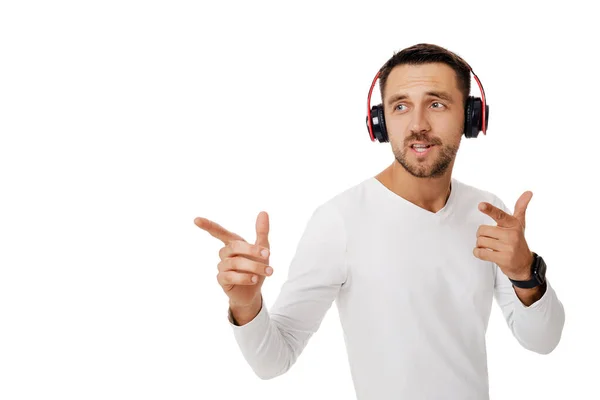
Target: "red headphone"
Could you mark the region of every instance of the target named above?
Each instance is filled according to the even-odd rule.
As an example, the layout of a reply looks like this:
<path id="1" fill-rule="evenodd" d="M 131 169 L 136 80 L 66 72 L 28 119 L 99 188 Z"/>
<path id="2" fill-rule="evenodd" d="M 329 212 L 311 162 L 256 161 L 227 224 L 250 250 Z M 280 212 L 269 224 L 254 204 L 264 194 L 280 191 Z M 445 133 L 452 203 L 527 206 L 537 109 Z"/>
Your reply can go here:
<path id="1" fill-rule="evenodd" d="M 489 107 L 486 102 L 484 89 L 479 79 L 470 66 L 469 68 L 479 86 L 482 97 L 481 98 L 470 96 L 468 97 L 465 108 L 465 118 L 464 133 L 467 138 L 476 138 L 481 131 L 486 135 L 489 116 Z M 382 103 L 371 107 L 370 104 L 371 95 L 376 82 L 381 72 L 381 68 L 373 80 L 368 96 L 366 125 L 370 135 L 371 141 L 388 142 L 389 140 L 386 128 Z"/>

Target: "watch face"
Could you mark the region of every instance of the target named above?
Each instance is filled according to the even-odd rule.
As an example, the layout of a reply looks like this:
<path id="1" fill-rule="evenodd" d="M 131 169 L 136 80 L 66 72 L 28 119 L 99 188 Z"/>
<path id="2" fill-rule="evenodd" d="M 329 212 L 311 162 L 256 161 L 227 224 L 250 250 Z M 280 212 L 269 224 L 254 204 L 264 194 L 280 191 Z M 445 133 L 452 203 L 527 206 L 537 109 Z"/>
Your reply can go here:
<path id="1" fill-rule="evenodd" d="M 538 263 L 536 272 L 536 276 L 542 285 L 545 281 L 546 269 L 546 265 L 542 258 L 540 258 L 542 257 L 538 258 Z"/>

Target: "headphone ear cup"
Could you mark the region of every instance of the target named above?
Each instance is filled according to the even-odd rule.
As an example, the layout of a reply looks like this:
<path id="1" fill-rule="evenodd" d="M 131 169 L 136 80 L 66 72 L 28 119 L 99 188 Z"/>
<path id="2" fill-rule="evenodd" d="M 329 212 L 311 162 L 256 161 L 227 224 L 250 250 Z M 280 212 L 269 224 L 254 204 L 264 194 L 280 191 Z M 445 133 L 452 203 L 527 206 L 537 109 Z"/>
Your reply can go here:
<path id="1" fill-rule="evenodd" d="M 379 142 L 384 143 L 389 141 L 386 126 L 383 107 L 382 105 L 377 105 L 377 113 L 379 121 L 380 129 L 379 131 L 380 135 L 378 138 Z"/>
<path id="2" fill-rule="evenodd" d="M 464 133 L 467 138 L 476 138 L 482 129 L 482 121 L 481 108 L 482 104 L 481 99 L 471 96 L 469 96 L 466 104 L 465 111 L 465 126 Z"/>
<path id="3" fill-rule="evenodd" d="M 471 126 L 472 118 L 473 100 L 473 96 L 468 96 L 465 106 L 464 123 L 464 133 L 465 137 L 470 138 L 471 138 Z"/>
<path id="4" fill-rule="evenodd" d="M 387 133 L 385 123 L 382 105 L 374 105 L 371 109 L 371 122 L 373 131 L 373 135 L 377 141 L 382 143 L 388 141 Z M 369 127 L 368 115 L 367 117 L 367 129 Z"/>
<path id="5" fill-rule="evenodd" d="M 467 104 L 465 118 L 465 133 L 466 137 L 471 138 L 476 138 L 480 132 L 484 131 L 483 122 L 483 117 L 481 112 L 482 108 L 482 100 L 477 97 L 469 97 Z M 486 114 L 485 123 L 485 127 L 486 133 L 489 122 L 489 105 L 486 104 L 485 110 Z"/>

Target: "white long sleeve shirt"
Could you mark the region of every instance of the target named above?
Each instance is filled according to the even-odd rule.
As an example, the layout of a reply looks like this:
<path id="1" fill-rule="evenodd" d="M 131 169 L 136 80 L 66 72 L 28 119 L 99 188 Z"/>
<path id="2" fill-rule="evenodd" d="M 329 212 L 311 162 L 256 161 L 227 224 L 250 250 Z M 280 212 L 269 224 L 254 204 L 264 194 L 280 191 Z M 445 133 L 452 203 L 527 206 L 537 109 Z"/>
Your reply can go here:
<path id="1" fill-rule="evenodd" d="M 496 225 L 495 221 L 477 209 L 480 201 L 487 201 L 512 214 L 498 197 L 452 178 L 451 192 L 445 206 L 434 214 L 395 194 L 375 178 L 371 177 L 348 189 L 317 207 L 308 222 L 289 267 L 289 274 L 273 306 L 269 310 L 264 302 L 258 315 L 246 325 L 238 326 L 228 317 L 236 340 L 246 360 L 260 378 L 269 379 L 284 373 L 294 364 L 334 301 L 338 308 L 354 386 L 358 400 L 439 399 L 475 400 L 489 399 L 488 376 L 485 334 L 494 296 L 513 335 L 524 348 L 542 354 L 551 352 L 560 340 L 565 318 L 564 309 L 549 281 L 543 297 L 528 307 L 519 300 L 510 281 L 496 264 L 478 259 L 473 255 L 477 229 L 481 224 Z"/>

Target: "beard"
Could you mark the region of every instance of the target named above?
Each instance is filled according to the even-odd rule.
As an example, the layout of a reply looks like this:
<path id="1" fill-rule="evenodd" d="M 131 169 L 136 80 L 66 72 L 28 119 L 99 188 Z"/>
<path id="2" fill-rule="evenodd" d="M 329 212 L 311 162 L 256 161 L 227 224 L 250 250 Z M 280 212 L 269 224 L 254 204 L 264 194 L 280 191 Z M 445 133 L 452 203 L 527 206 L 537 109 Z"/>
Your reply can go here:
<path id="1" fill-rule="evenodd" d="M 404 169 L 413 176 L 419 178 L 434 178 L 442 176 L 446 171 L 455 158 L 459 148 L 459 144 L 455 145 L 445 145 L 436 138 L 430 140 L 413 136 L 406 138 L 404 146 L 400 149 L 392 147 L 395 158 Z M 407 144 L 413 141 L 425 141 L 435 145 L 435 148 L 431 149 L 429 154 L 422 160 L 418 160 L 409 153 L 412 151 Z M 433 152 L 437 152 L 435 155 Z"/>

